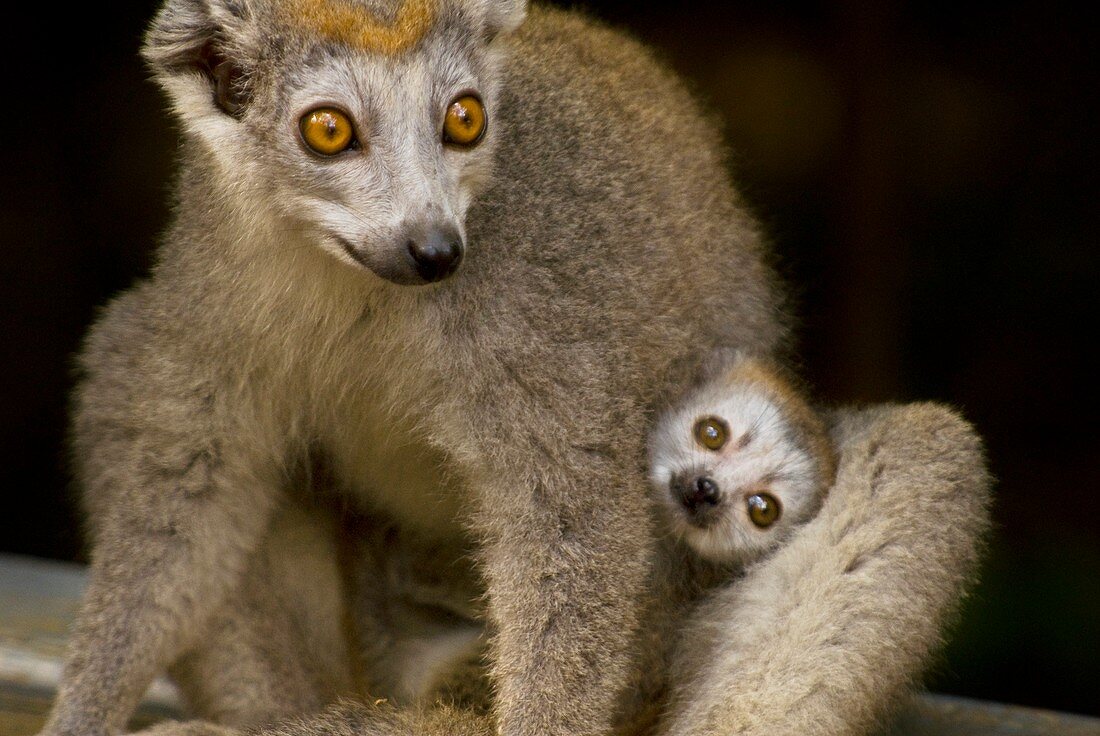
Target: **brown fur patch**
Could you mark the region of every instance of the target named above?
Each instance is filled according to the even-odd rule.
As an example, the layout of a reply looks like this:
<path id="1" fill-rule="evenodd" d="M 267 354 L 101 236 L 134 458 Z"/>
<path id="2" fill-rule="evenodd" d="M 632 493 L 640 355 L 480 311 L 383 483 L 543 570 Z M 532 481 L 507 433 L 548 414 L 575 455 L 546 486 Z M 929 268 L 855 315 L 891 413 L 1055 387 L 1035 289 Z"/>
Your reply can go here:
<path id="1" fill-rule="evenodd" d="M 385 24 L 364 9 L 347 0 L 285 0 L 282 9 L 290 23 L 307 28 L 325 37 L 364 51 L 389 55 L 396 55 L 412 47 L 424 37 L 435 19 L 435 0 L 407 0 L 398 12 L 392 24 Z"/>

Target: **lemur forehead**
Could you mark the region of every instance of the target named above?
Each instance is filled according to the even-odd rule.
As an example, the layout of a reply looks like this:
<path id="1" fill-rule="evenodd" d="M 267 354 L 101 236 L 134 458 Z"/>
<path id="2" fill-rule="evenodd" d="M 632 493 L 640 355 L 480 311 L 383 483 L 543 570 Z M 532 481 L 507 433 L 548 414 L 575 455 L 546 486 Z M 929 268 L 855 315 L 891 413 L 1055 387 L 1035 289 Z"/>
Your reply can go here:
<path id="1" fill-rule="evenodd" d="M 390 19 L 381 17 L 364 3 L 356 0 L 284 0 L 280 7 L 287 23 L 306 29 L 326 38 L 366 52 L 396 55 L 417 44 L 426 34 L 435 20 L 438 0 L 399 0 L 400 5 Z"/>

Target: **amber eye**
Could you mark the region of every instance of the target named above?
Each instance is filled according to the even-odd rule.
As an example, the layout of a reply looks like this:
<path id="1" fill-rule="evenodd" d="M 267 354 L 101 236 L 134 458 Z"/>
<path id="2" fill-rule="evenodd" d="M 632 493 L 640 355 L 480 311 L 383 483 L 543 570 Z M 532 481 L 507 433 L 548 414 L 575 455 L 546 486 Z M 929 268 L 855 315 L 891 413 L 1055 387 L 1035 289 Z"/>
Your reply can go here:
<path id="1" fill-rule="evenodd" d="M 775 497 L 767 493 L 758 493 L 747 498 L 748 513 L 751 521 L 760 528 L 765 528 L 775 523 L 781 514 L 781 506 Z"/>
<path id="2" fill-rule="evenodd" d="M 487 116 L 480 99 L 473 95 L 462 95 L 454 100 L 447 108 L 443 128 L 443 142 L 461 146 L 474 146 L 482 137 L 486 128 Z"/>
<path id="3" fill-rule="evenodd" d="M 728 428 L 725 422 L 717 417 L 711 416 L 699 420 L 694 427 L 694 436 L 697 442 L 707 449 L 714 451 L 721 449 L 725 444 L 729 436 Z"/>
<path id="4" fill-rule="evenodd" d="M 351 147 L 355 142 L 353 126 L 349 117 L 341 111 L 333 108 L 318 108 L 307 113 L 300 119 L 300 130 L 303 140 L 310 149 L 319 154 L 329 156 L 337 154 Z"/>

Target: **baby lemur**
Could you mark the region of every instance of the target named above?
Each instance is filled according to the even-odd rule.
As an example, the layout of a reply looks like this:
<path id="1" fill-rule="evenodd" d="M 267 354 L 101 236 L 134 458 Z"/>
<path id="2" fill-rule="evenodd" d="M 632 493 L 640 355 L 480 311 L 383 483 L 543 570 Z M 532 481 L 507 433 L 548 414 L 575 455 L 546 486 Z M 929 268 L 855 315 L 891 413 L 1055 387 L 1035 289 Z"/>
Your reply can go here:
<path id="1" fill-rule="evenodd" d="M 226 733 L 294 716 L 275 732 L 372 736 L 408 734 L 596 735 L 631 720 L 639 701 L 660 688 L 679 599 L 665 591 L 694 588 L 693 574 L 670 558 L 650 520 L 645 437 L 663 398 L 683 389 L 699 357 L 721 347 L 772 356 L 787 337 L 783 305 L 760 235 L 729 182 L 719 135 L 675 76 L 638 44 L 579 15 L 508 0 L 165 0 L 145 39 L 144 53 L 179 122 L 182 138 L 174 214 L 150 276 L 113 300 L 94 325 L 82 350 L 72 429 L 72 452 L 91 544 L 90 580 L 45 734 L 83 736 L 118 735 L 153 676 L 169 667 L 201 724 L 161 726 L 162 733 Z M 921 665 L 972 562 L 984 488 L 968 429 L 941 409 L 924 413 L 937 432 L 915 442 L 879 416 L 847 420 L 851 470 L 829 497 L 837 514 L 866 477 L 880 485 L 871 520 L 904 520 L 900 557 L 878 552 L 885 532 L 873 526 L 848 547 L 807 536 L 831 550 L 871 555 L 859 585 L 918 577 L 925 584 L 894 609 L 913 616 L 909 631 L 885 628 L 829 651 L 857 676 L 872 672 L 876 685 L 804 690 L 779 677 L 749 678 L 775 690 L 749 700 L 728 687 L 682 711 L 689 732 L 721 711 L 718 733 L 737 731 L 749 704 L 799 695 L 799 711 L 777 710 L 767 725 L 770 733 L 807 733 L 784 727 L 787 712 L 859 725 L 849 705 L 875 713 Z M 490 713 L 428 708 L 438 682 L 489 636 Z M 933 499 L 948 477 L 966 480 L 966 514 L 934 524 L 889 484 L 902 477 Z M 835 584 L 811 620 L 845 627 L 867 592 Z M 951 457 L 949 474 L 910 473 L 907 453 L 928 454 Z M 837 675 L 797 648 L 791 668 L 806 682 Z M 882 435 L 874 451 L 892 464 L 876 476 L 867 465 L 859 428 Z M 841 575 L 845 564 L 817 570 L 805 558 L 784 577 Z M 714 672 L 752 665 L 751 655 L 714 659 Z M 787 606 L 785 588 L 757 606 Z M 718 613 L 741 616 L 735 601 Z"/>
<path id="2" fill-rule="evenodd" d="M 778 546 L 797 527 L 815 515 L 835 474 L 835 457 L 823 422 L 777 365 L 759 358 L 735 354 L 659 420 L 651 438 L 651 482 L 671 532 L 700 555 L 715 562 L 747 563 L 756 560 Z"/>

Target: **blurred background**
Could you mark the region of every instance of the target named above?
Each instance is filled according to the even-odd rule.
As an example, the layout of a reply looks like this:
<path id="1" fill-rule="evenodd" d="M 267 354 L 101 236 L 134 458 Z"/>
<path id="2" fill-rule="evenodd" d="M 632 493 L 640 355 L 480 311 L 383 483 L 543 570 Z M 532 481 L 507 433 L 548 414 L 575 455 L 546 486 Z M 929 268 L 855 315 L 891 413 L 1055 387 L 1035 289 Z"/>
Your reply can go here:
<path id="1" fill-rule="evenodd" d="M 799 303 L 801 359 L 821 398 L 830 402 L 936 399 L 958 405 L 985 437 L 997 486 L 996 527 L 984 570 L 929 684 L 940 691 L 1100 715 L 1100 441 L 1096 361 L 1090 358 L 1098 329 L 1097 173 L 1094 55 L 1096 33 L 1077 3 L 1035 0 L 967 3 L 874 1 L 658 3 L 590 0 L 588 10 L 651 42 L 691 83 L 726 125 L 736 178 L 769 232 Z M 0 550 L 72 560 L 83 556 L 62 450 L 71 358 L 98 305 L 148 269 L 152 245 L 165 225 L 177 135 L 136 56 L 142 31 L 155 6 L 153 0 L 29 8 L 28 20 L 6 23 L 3 152 L 0 156 L 0 366 L 0 466 L 8 477 L 0 503 Z"/>

